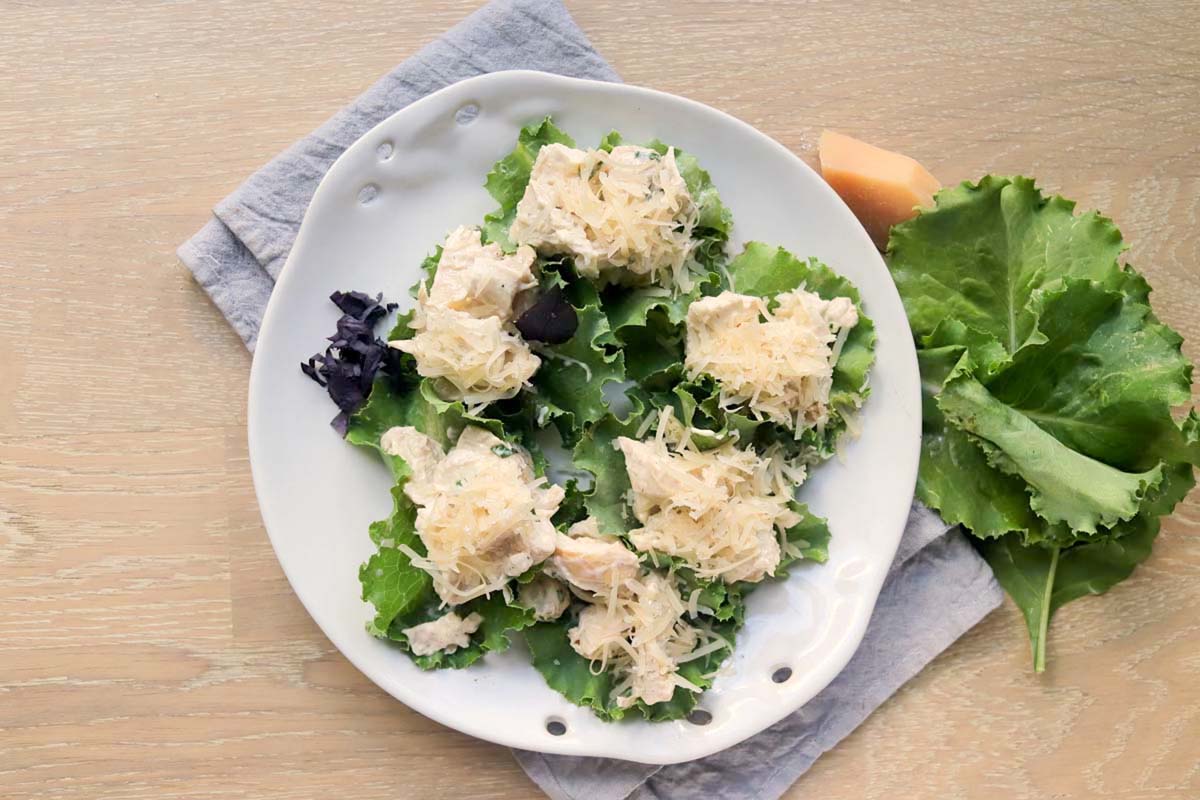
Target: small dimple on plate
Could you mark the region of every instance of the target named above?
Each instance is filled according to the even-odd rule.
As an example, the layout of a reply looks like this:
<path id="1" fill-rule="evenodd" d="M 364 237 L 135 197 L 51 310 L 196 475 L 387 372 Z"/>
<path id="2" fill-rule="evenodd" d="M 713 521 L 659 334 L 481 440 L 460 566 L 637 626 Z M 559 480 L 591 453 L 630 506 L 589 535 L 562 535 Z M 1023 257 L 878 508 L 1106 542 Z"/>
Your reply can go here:
<path id="1" fill-rule="evenodd" d="M 849 560 L 837 569 L 835 584 L 839 592 L 846 594 L 857 592 L 862 578 L 867 573 L 869 566 L 865 560 L 856 557 Z"/>
<path id="2" fill-rule="evenodd" d="M 358 193 L 358 201 L 360 205 L 367 205 L 373 202 L 378 196 L 381 188 L 376 184 L 372 183 L 368 183 L 361 188 Z"/>

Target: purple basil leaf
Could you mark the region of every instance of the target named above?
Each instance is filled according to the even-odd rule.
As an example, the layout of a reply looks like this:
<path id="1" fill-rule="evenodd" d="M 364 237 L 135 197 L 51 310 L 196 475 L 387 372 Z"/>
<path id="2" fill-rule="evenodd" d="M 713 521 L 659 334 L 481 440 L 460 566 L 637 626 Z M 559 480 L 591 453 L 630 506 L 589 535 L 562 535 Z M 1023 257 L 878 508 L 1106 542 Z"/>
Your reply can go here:
<path id="1" fill-rule="evenodd" d="M 398 354 L 374 334 L 375 325 L 398 307 L 393 303 L 384 304 L 382 293 L 373 298 L 363 292 L 338 292 L 331 294 L 330 299 L 343 313 L 324 353 L 315 354 L 300 365 L 303 373 L 327 389 L 328 394 L 341 411 L 331 424 L 343 437 L 347 430 L 350 416 L 366 402 L 378 370 L 400 365 Z"/>
<path id="2" fill-rule="evenodd" d="M 524 338 L 549 344 L 560 344 L 569 340 L 574 334 L 578 326 L 578 318 L 575 310 L 560 287 L 554 287 L 537 298 L 533 305 L 516 320 L 515 325 Z"/>

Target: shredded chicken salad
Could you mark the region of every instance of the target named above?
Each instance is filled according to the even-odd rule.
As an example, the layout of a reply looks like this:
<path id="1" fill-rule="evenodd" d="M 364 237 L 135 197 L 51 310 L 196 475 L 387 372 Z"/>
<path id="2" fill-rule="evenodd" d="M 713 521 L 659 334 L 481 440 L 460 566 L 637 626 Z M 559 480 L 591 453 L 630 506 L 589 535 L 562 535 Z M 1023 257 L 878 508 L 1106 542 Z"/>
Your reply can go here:
<path id="1" fill-rule="evenodd" d="M 484 184 L 499 207 L 482 220 L 448 232 L 425 263 L 410 304 L 385 337 L 374 330 L 397 306 L 355 291 L 333 296 L 343 314 L 328 349 L 303 366 L 340 407 L 334 424 L 349 442 L 376 451 L 395 477 L 391 514 L 369 528 L 377 552 L 359 569 L 363 599 L 375 609 L 367 631 L 405 650 L 422 669 L 464 668 L 523 635 L 535 667 L 553 689 L 609 721 L 636 714 L 654 721 L 686 717 L 723 670 L 746 615 L 745 595 L 806 562 L 816 569 L 827 556 L 829 526 L 801 501 L 807 475 L 858 431 L 857 414 L 868 394 L 875 333 L 853 286 L 827 266 L 754 241 L 732 258 L 726 253 L 733 216 L 693 154 L 657 141 L 629 143 L 611 132 L 593 148 L 579 146 L 549 119 L 522 128 L 515 149 L 497 163 Z M 549 470 L 546 452 L 556 449 L 570 468 Z M 610 403 L 624 392 L 620 414 Z"/>

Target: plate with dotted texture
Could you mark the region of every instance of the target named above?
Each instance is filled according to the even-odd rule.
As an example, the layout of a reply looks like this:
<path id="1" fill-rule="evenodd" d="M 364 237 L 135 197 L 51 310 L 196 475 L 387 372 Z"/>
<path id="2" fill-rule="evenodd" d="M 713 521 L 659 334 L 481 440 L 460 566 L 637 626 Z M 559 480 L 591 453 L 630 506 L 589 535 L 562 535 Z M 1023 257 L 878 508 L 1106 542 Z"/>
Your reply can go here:
<path id="1" fill-rule="evenodd" d="M 252 366 L 248 414 L 250 460 L 261 513 L 275 552 L 296 594 L 332 643 L 377 685 L 404 704 L 449 727 L 503 745 L 542 752 L 607 757 L 662 764 L 696 759 L 741 742 L 799 708 L 828 684 L 851 658 L 863 635 L 903 530 L 916 481 L 921 425 L 919 379 L 911 331 L 883 260 L 849 210 L 817 174 L 787 149 L 749 125 L 700 103 L 643 88 L 516 71 L 489 74 L 454 84 L 403 109 L 362 137 L 335 162 L 316 192 L 266 311 Z M 374 455 L 344 443 L 327 424 L 337 409 L 299 370 L 299 363 L 322 347 L 339 314 L 327 298 L 335 289 L 380 292 L 406 308 L 423 259 L 457 225 L 481 220 L 495 205 L 482 184 L 493 163 L 513 149 L 520 127 L 549 115 L 583 147 L 615 128 L 633 143 L 658 138 L 696 155 L 735 216 L 730 252 L 755 239 L 783 246 L 801 257 L 815 256 L 856 283 L 879 332 L 871 394 L 860 417 L 862 433 L 835 458 L 815 469 L 799 495 L 831 525 L 830 561 L 797 565 L 786 580 L 764 585 L 748 597 L 747 619 L 732 656 L 690 720 L 653 723 L 634 718 L 607 724 L 550 689 L 532 666 L 522 642 L 465 670 L 421 671 L 400 649 L 365 632 L 372 608 L 361 600 L 357 568 L 374 552 L 366 527 L 390 513 L 390 475 Z"/>

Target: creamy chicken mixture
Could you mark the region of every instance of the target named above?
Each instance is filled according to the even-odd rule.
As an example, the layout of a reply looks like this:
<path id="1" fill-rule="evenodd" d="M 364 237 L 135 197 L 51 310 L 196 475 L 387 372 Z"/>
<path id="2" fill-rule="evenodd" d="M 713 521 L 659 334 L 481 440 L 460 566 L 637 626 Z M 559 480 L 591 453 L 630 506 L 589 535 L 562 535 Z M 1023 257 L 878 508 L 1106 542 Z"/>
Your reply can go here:
<path id="1" fill-rule="evenodd" d="M 623 145 L 611 150 L 579 150 L 558 143 L 541 147 L 509 233 L 514 242 L 532 246 L 544 254 L 565 254 L 573 257 L 576 270 L 583 276 L 630 284 L 656 283 L 689 289 L 688 263 L 693 247 L 692 234 L 699 212 L 679 171 L 672 148 L 662 155 L 647 148 Z"/>
<path id="2" fill-rule="evenodd" d="M 721 403 L 726 407 L 745 405 L 755 414 L 798 430 L 821 425 L 827 420 L 833 370 L 846 336 L 858 322 L 857 310 L 849 298 L 839 297 L 827 301 L 813 293 L 798 289 L 778 295 L 775 310 L 768 310 L 765 300 L 728 291 L 693 302 L 688 310 L 685 368 L 690 379 L 706 373 L 719 381 Z"/>
<path id="3" fill-rule="evenodd" d="M 587 592 L 600 593 L 610 592 L 638 574 L 639 564 L 637 555 L 626 548 L 616 538 L 610 537 L 606 539 L 558 534 L 554 553 L 547 568 L 548 572 Z"/>
<path id="4" fill-rule="evenodd" d="M 458 649 L 467 647 L 470 642 L 470 637 L 479 627 L 484 618 L 477 613 L 472 613 L 462 619 L 456 612 L 449 612 L 435 620 L 404 629 L 403 633 L 407 637 L 410 650 L 417 656 L 425 656 L 441 651 L 451 653 Z"/>
<path id="5" fill-rule="evenodd" d="M 559 534 L 556 550 L 546 568 L 548 573 L 568 582 L 587 603 L 576 624 L 568 630 L 569 643 L 578 654 L 596 663 L 600 670 L 611 669 L 619 676 L 614 691 L 618 707 L 629 708 L 639 699 L 648 704 L 670 700 L 677 686 L 699 689 L 678 675 L 678 666 L 694 649 L 704 634 L 683 620 L 685 606 L 671 578 L 641 569 L 637 556 L 614 537 L 599 537 L 595 520 L 589 518 L 571 528 L 572 536 Z"/>
<path id="6" fill-rule="evenodd" d="M 632 489 L 632 509 L 641 526 L 628 534 L 637 550 L 678 557 L 692 567 L 700 578 L 755 582 L 775 573 L 786 542 L 784 532 L 802 519 L 789 505 L 795 487 L 806 477 L 802 467 L 789 465 L 776 455 L 761 457 L 754 450 L 738 448 L 733 442 L 702 452 L 684 441 L 667 442 L 672 416 L 664 410 L 655 438 L 643 442 L 623 436 L 616 441 L 623 454 Z"/>
<path id="7" fill-rule="evenodd" d="M 505 443 L 483 428 L 471 426 L 464 429 L 454 447 L 446 454 L 429 438 L 409 426 L 389 429 L 380 440 L 386 453 L 404 458 L 412 473 L 405 485 L 405 493 L 418 507 L 415 528 L 427 552 L 425 556 L 409 553 L 414 564 L 432 574 L 434 590 L 447 605 L 458 605 L 502 588 L 511 578 L 523 573 L 553 554 L 557 535 L 551 519 L 563 498 L 563 488 L 536 476 L 527 451 Z"/>
<path id="8" fill-rule="evenodd" d="M 482 244 L 480 230 L 463 226 L 452 232 L 446 239 L 431 288 L 421 284 L 411 325 L 415 335 L 410 339 L 392 341 L 391 346 L 415 356 L 419 375 L 434 379 L 440 394 L 446 399 L 461 400 L 476 409 L 493 401 L 515 396 L 536 372 L 541 362 L 512 326 L 514 298 L 537 284 L 533 271 L 535 252 L 527 246 L 508 256 L 495 244 Z"/>
<path id="9" fill-rule="evenodd" d="M 540 621 L 549 621 L 557 619 L 566 611 L 570 604 L 571 595 L 569 589 L 561 582 L 547 575 L 540 575 L 528 583 L 519 586 L 517 603 L 532 610 L 536 619 Z"/>

